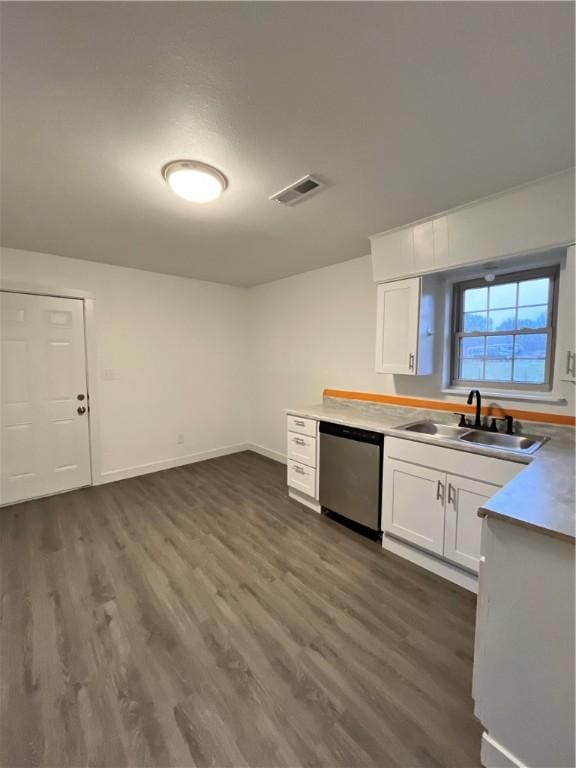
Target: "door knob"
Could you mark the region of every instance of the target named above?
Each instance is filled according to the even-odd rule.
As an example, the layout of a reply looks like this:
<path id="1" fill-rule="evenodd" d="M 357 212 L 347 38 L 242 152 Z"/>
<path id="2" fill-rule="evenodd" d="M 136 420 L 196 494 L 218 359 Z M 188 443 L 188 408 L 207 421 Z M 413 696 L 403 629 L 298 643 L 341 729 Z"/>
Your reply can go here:
<path id="1" fill-rule="evenodd" d="M 77 409 L 77 413 L 80 415 L 82 415 L 86 412 L 86 408 L 83 406 L 79 406 Z"/>
<path id="2" fill-rule="evenodd" d="M 81 393 L 77 395 L 77 400 L 82 401 L 85 399 L 85 395 Z"/>

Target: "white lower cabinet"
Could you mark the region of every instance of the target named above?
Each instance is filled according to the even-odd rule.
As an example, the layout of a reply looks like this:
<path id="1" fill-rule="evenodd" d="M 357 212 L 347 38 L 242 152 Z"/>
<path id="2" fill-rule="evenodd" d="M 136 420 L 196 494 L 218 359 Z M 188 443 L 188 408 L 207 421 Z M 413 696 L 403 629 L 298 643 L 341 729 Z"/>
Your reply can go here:
<path id="1" fill-rule="evenodd" d="M 310 437 L 299 433 L 288 432 L 287 443 L 287 455 L 288 459 L 304 464 L 313 468 L 317 467 L 316 466 L 317 441 L 315 437 Z"/>
<path id="2" fill-rule="evenodd" d="M 287 471 L 288 475 L 288 485 L 312 498 L 316 498 L 316 470 L 305 465 L 288 459 Z"/>
<path id="3" fill-rule="evenodd" d="M 573 768 L 576 764 L 574 729 L 575 697 L 574 674 L 575 622 L 574 594 L 575 563 L 573 542 L 546 535 L 537 529 L 515 525 L 504 519 L 486 517 L 483 521 L 483 555 L 477 611 L 472 695 L 475 701 L 475 714 L 483 726 L 481 761 L 482 766 L 530 766 L 534 768 Z"/>
<path id="4" fill-rule="evenodd" d="M 480 561 L 482 524 L 477 510 L 522 468 L 523 464 L 397 438 L 385 438 L 382 507 L 383 545 L 387 536 L 392 536 L 442 558 L 450 563 L 478 574 Z M 493 482 L 488 483 L 478 478 L 490 477 Z"/>
<path id="5" fill-rule="evenodd" d="M 287 415 L 287 483 L 289 487 L 289 495 L 319 513 L 320 509 L 318 501 L 318 468 L 319 458 L 318 421 L 313 419 L 291 414 Z"/>
<path id="6" fill-rule="evenodd" d="M 498 486 L 454 475 L 446 475 L 446 502 L 444 536 L 444 557 L 477 573 L 479 569 L 481 550 L 482 519 L 478 515 L 478 509 L 498 490 Z"/>
<path id="7" fill-rule="evenodd" d="M 386 460 L 384 467 L 383 496 L 383 507 L 387 514 L 385 524 L 388 532 L 430 551 L 442 554 L 444 546 L 444 503 L 441 490 L 445 475 L 436 470 L 407 463 L 390 458 Z"/>

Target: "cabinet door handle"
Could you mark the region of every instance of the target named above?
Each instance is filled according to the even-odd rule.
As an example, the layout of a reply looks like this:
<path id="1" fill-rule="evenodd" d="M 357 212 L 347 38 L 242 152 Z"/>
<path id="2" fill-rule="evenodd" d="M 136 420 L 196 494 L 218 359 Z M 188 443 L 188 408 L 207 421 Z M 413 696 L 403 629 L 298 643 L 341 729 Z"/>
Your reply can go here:
<path id="1" fill-rule="evenodd" d="M 456 508 L 456 490 L 454 486 L 450 483 L 448 485 L 448 504 L 452 503 L 454 508 L 455 510 Z"/>
<path id="2" fill-rule="evenodd" d="M 415 356 L 413 353 L 409 353 L 409 370 L 412 371 L 414 370 Z"/>
<path id="3" fill-rule="evenodd" d="M 445 491 L 444 484 L 439 480 L 438 479 L 437 484 L 436 500 L 438 500 L 444 503 L 444 493 Z"/>
<path id="4" fill-rule="evenodd" d="M 566 360 L 566 374 L 573 374 L 574 372 L 572 361 L 576 362 L 576 354 L 568 350 Z"/>

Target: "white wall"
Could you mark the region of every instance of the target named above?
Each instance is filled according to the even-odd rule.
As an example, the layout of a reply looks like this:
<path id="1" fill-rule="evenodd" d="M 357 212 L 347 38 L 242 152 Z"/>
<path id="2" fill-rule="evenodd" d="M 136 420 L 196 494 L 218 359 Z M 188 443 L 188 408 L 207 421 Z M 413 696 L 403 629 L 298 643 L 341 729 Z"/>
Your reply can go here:
<path id="1" fill-rule="evenodd" d="M 97 380 L 98 410 L 93 415 L 99 421 L 101 449 L 100 461 L 102 476 L 95 481 L 116 479 L 141 471 L 151 471 L 191 460 L 198 455 L 244 444 L 248 437 L 247 290 L 238 288 L 32 252 L 1 249 L 0 260 L 2 279 L 57 289 L 79 289 L 93 293 L 98 367 Z M 102 369 L 114 369 L 116 377 L 113 381 L 102 380 Z M 184 444 L 177 444 L 177 433 L 184 433 Z"/>
<path id="2" fill-rule="evenodd" d="M 249 290 L 43 254 L 4 249 L 0 251 L 1 278 L 59 289 L 83 289 L 95 295 L 101 468 L 104 480 L 118 479 L 138 471 L 152 471 L 250 442 L 281 459 L 285 451 L 284 408 L 320 402 L 324 388 L 330 388 L 454 400 L 441 392 L 441 372 L 427 378 L 376 374 L 374 370 L 376 312 L 376 292 L 369 256 L 259 286 Z M 512 408 L 573 414 L 575 384 L 559 383 L 554 394 L 566 398 L 569 406 L 526 402 L 507 403 Z M 574 275 L 573 271 L 561 276 L 561 295 L 565 304 L 574 303 Z M 102 380 L 102 369 L 115 369 L 115 381 Z M 184 445 L 178 445 L 176 441 L 178 433 L 184 432 Z"/>
<path id="3" fill-rule="evenodd" d="M 252 428 L 252 441 L 257 445 L 280 454 L 285 453 L 285 419 L 282 408 L 321 402 L 323 388 L 328 387 L 374 392 L 381 391 L 384 379 L 389 391 L 393 384 L 392 376 L 378 377 L 374 370 L 375 350 L 376 288 L 373 282 L 369 256 L 284 279 L 250 289 L 250 316 Z"/>
<path id="4" fill-rule="evenodd" d="M 285 452 L 285 429 L 283 409 L 320 402 L 324 388 L 462 401 L 443 393 L 440 360 L 435 375 L 423 377 L 395 376 L 375 373 L 376 288 L 373 279 L 369 256 L 287 278 L 250 289 L 250 315 L 252 418 L 251 441 L 279 457 Z M 509 408 L 570 414 L 574 412 L 574 383 L 558 382 L 553 396 L 566 399 L 569 405 L 537 402 L 506 402 L 491 398 L 489 402 L 501 402 Z M 561 273 L 561 295 L 563 302 L 574 304 L 574 273 L 572 268 Z M 560 323 L 564 314 L 560 305 Z M 441 355 L 443 345 L 437 345 Z"/>

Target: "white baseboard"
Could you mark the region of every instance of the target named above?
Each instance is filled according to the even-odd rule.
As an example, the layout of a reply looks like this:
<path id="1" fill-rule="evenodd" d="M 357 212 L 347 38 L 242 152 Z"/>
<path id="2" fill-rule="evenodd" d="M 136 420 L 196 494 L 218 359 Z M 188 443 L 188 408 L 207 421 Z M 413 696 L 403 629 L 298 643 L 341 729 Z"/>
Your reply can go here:
<path id="1" fill-rule="evenodd" d="M 287 463 L 286 455 L 282 453 L 265 447 L 254 443 L 247 443 L 246 449 L 257 453 L 278 462 L 285 464 Z"/>
<path id="2" fill-rule="evenodd" d="M 514 755 L 506 749 L 488 734 L 485 731 L 482 736 L 481 745 L 481 763 L 484 768 L 527 768 L 527 766 L 523 763 Z"/>
<path id="3" fill-rule="evenodd" d="M 181 466 L 218 457 L 232 454 L 252 449 L 248 443 L 239 444 L 177 457 L 168 459 L 164 459 L 139 465 L 105 471 L 101 473 L 99 477 L 95 479 L 94 485 L 102 484 L 130 478 L 141 475 Z"/>
<path id="4" fill-rule="evenodd" d="M 382 545 L 383 549 L 387 550 L 420 566 L 472 592 L 477 594 L 478 590 L 478 580 L 476 576 L 468 573 L 421 550 L 411 546 L 385 534 L 382 535 Z"/>

